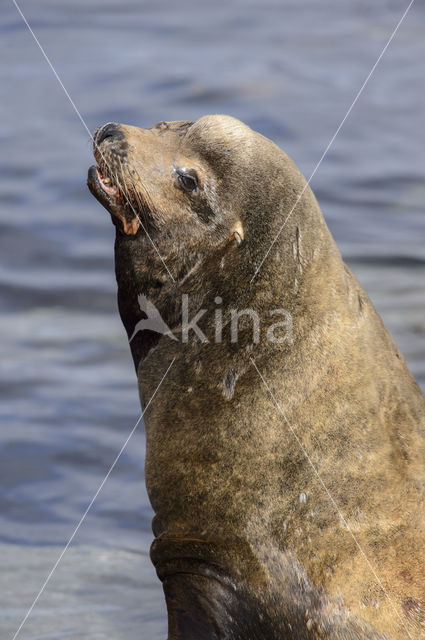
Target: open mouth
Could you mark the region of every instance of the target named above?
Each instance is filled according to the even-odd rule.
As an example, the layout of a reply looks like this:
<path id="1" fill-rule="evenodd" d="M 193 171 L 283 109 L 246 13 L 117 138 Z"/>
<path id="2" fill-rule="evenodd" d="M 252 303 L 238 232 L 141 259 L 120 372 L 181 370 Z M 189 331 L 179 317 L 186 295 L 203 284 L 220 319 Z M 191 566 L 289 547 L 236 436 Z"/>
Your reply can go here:
<path id="1" fill-rule="evenodd" d="M 87 184 L 91 192 L 96 198 L 112 215 L 121 220 L 124 233 L 128 235 L 135 235 L 140 227 L 140 221 L 131 203 L 123 195 L 119 187 L 99 166 L 94 165 L 89 168 L 88 175 Z"/>
<path id="2" fill-rule="evenodd" d="M 101 171 L 100 167 L 94 165 L 89 168 L 87 184 L 94 196 L 106 207 L 110 204 L 118 200 L 124 206 L 124 200 L 117 185 L 113 182 L 111 178 Z"/>
<path id="3" fill-rule="evenodd" d="M 122 197 L 119 193 L 118 187 L 112 182 L 111 178 L 103 175 L 98 166 L 96 169 L 97 175 L 97 179 L 101 187 L 104 191 L 110 195 L 117 197 Z"/>

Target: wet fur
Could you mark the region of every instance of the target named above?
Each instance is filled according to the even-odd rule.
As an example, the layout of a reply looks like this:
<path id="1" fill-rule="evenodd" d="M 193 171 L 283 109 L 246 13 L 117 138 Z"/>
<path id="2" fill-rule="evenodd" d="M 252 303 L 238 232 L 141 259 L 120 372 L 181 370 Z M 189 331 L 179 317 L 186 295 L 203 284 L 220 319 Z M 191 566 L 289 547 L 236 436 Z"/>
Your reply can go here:
<path id="1" fill-rule="evenodd" d="M 308 187 L 255 280 L 250 280 L 306 183 L 288 156 L 272 143 L 231 117 L 209 116 L 192 123 L 160 123 L 150 131 L 122 125 L 122 139 L 104 143 L 99 151 L 113 164 L 116 180 L 126 183 L 122 193 L 135 207 L 112 212 L 117 230 L 115 256 L 120 313 L 129 337 L 141 316 L 136 297 L 143 292 L 174 331 L 179 332 L 181 293 L 189 293 L 192 311 L 209 308 L 199 325 L 211 334 L 216 295 L 222 298 L 226 333 L 231 308 L 252 308 L 263 318 L 270 308 L 284 308 L 293 315 L 294 337 L 292 344 L 270 345 L 262 333 L 260 343 L 254 346 L 249 326 L 242 330 L 238 344 L 224 343 L 175 342 L 151 332 L 139 333 L 130 344 L 138 376 L 142 407 L 151 398 L 173 358 L 174 364 L 145 416 L 147 441 L 146 482 L 154 513 L 152 558 L 164 585 L 169 613 L 169 639 L 290 640 L 387 638 L 395 640 L 424 637 L 425 604 L 425 400 L 363 289 L 342 261 L 312 192 Z M 195 196 L 180 192 L 172 168 L 176 163 L 198 170 L 202 187 Z M 123 233 L 120 215 L 140 216 L 173 277 L 173 282 L 142 227 L 134 236 Z M 384 586 L 384 593 L 344 523 L 350 527 Z M 253 366 L 252 357 L 286 417 L 286 423 Z M 232 231 L 239 222 L 244 227 L 245 241 L 238 247 Z M 345 519 L 341 518 L 312 468 L 316 469 Z"/>

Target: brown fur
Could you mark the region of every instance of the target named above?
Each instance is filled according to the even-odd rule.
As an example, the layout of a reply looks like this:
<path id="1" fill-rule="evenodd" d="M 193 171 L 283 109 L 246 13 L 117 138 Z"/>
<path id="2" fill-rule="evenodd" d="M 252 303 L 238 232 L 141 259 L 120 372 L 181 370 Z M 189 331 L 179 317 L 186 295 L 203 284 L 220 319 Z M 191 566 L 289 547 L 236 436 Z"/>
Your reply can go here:
<path id="1" fill-rule="evenodd" d="M 310 639 L 423 638 L 425 631 L 425 486 L 425 400 L 365 292 L 342 261 L 312 192 L 308 187 L 255 280 L 250 280 L 305 185 L 305 179 L 281 149 L 237 120 L 224 116 L 207 116 L 194 123 L 160 123 L 150 131 L 122 125 L 120 139 L 105 139 L 94 152 L 107 175 L 111 164 L 116 167 L 115 179 L 122 182 L 121 199 L 107 201 L 89 179 L 92 191 L 112 213 L 117 228 L 116 267 L 120 313 L 130 337 L 141 315 L 136 296 L 143 292 L 178 336 L 182 292 L 190 295 L 191 310 L 209 309 L 199 324 L 211 338 L 216 296 L 221 296 L 226 329 L 223 343 L 192 341 L 186 344 L 149 332 L 138 333 L 131 343 L 144 408 L 174 357 L 174 363 L 145 416 L 147 441 L 146 482 L 154 513 L 152 558 L 167 595 L 170 639 Z M 230 308 L 252 308 L 263 318 L 271 308 L 286 308 L 293 317 L 293 343 L 270 344 L 262 331 L 260 343 L 252 345 L 252 333 L 248 325 L 235 345 L 228 338 Z M 197 171 L 200 186 L 196 194 L 185 193 L 176 182 L 175 166 Z M 252 364 L 252 358 L 288 420 L 282 415 Z M 244 242 L 238 244 L 234 229 L 243 228 Z M 173 278 L 168 274 L 147 235 L 156 246 Z"/>

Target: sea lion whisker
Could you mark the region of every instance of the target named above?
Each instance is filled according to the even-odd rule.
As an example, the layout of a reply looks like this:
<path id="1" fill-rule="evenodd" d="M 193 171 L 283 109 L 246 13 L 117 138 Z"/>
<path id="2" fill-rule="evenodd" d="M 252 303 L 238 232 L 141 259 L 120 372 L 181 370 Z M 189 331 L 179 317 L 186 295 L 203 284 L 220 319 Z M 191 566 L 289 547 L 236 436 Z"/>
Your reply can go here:
<path id="1" fill-rule="evenodd" d="M 124 173 L 121 165 L 120 178 L 118 178 L 118 170 L 116 170 L 115 175 L 117 180 L 119 180 L 120 188 L 122 195 L 126 201 L 127 204 L 131 206 L 131 200 L 127 187 L 125 178 Z"/>
<path id="2" fill-rule="evenodd" d="M 118 170 L 116 169 L 114 173 L 115 179 L 119 189 L 119 191 L 126 205 L 130 206 L 131 208 L 131 201 L 126 186 L 125 179 L 122 172 L 120 172 L 120 176 L 118 176 Z"/>
<path id="3" fill-rule="evenodd" d="M 142 222 L 138 213 L 135 209 L 129 191 L 128 192 L 127 182 L 124 175 L 124 170 L 123 165 L 120 158 L 118 160 L 121 172 L 123 189 L 124 191 L 126 201 L 128 205 L 131 209 L 134 214 L 137 218 L 142 227 L 144 227 L 143 226 Z"/>
<path id="4" fill-rule="evenodd" d="M 123 197 L 128 198 L 126 187 L 125 178 L 122 164 L 121 163 L 120 158 L 119 160 L 120 169 L 118 172 L 118 167 L 115 167 L 114 175 L 120 190 Z"/>
<path id="5" fill-rule="evenodd" d="M 158 249 L 158 248 L 152 239 L 146 227 L 143 223 L 139 215 L 136 211 L 131 201 L 131 198 L 128 198 L 127 202 L 132 210 L 149 241 L 162 263 L 168 274 L 173 282 L 176 282 L 166 263 Z M 123 166 L 120 158 L 117 159 L 121 168 L 121 172 L 123 175 L 124 171 Z"/>
<path id="6" fill-rule="evenodd" d="M 119 184 L 119 192 L 126 205 L 132 210 L 142 229 L 146 232 L 141 220 L 137 212 L 134 208 L 130 194 L 128 189 L 127 184 L 126 178 L 123 166 L 119 158 L 120 171 L 116 166 L 114 172 L 114 178 L 118 186 Z M 126 222 L 123 220 L 124 227 L 126 226 Z M 136 230 L 132 232 L 134 233 L 137 231 L 137 227 Z"/>
<path id="7" fill-rule="evenodd" d="M 128 176 L 129 180 L 131 183 L 131 187 L 133 199 L 135 200 L 139 210 L 143 217 L 146 224 L 148 223 L 147 214 L 146 216 L 145 206 L 141 199 L 140 198 L 131 172 L 129 172 Z"/>
<path id="8" fill-rule="evenodd" d="M 143 230 L 148 236 L 149 239 L 159 255 L 162 262 L 166 266 L 163 259 L 160 255 L 148 233 L 146 228 L 149 224 L 149 220 L 144 202 L 140 198 L 135 184 L 130 171 L 126 171 L 126 177 L 123 181 L 126 191 L 128 204 L 134 214 L 138 220 Z M 122 174 L 124 174 L 124 169 L 120 158 L 118 159 Z M 132 188 L 130 194 L 127 184 L 128 179 L 131 183 Z M 134 199 L 139 210 L 139 212 L 134 208 Z M 139 214 L 140 213 L 143 217 L 144 225 Z"/>
<path id="9" fill-rule="evenodd" d="M 131 177 L 134 193 L 140 208 L 148 224 L 149 220 L 152 223 L 163 222 L 162 216 L 159 215 L 149 194 L 147 189 L 144 187 L 143 182 L 136 168 L 133 168 L 133 174 L 137 176 L 138 180 L 138 184 L 136 185 L 133 175 Z"/>
<path id="10" fill-rule="evenodd" d="M 133 211 L 138 218 L 141 224 L 142 224 L 140 217 L 141 214 L 145 225 L 149 225 L 149 218 L 146 211 L 146 206 L 139 196 L 132 174 L 128 171 L 127 176 L 131 184 L 131 195 L 129 191 L 129 198 L 131 202 L 131 207 Z M 138 207 L 138 212 L 135 211 L 134 204 Z"/>
<path id="11" fill-rule="evenodd" d="M 135 167 L 134 172 L 138 179 L 139 188 L 136 188 L 134 181 L 133 182 L 135 190 L 136 195 L 139 196 L 140 200 L 144 200 L 143 210 L 147 209 L 151 216 L 152 217 L 157 213 L 153 203 L 146 188 L 144 187 L 143 182 L 141 178 L 139 173 Z M 138 193 L 142 190 L 142 194 Z"/>

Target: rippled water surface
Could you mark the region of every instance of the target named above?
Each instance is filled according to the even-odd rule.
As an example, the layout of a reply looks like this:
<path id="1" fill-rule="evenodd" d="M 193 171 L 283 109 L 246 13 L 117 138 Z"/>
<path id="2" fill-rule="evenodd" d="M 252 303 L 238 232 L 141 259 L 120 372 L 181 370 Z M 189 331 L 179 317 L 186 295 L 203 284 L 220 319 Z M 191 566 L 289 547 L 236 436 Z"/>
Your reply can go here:
<path id="1" fill-rule="evenodd" d="M 126 339 L 117 314 L 113 265 L 113 229 L 107 214 L 85 189 L 86 170 L 92 161 L 88 135 L 13 4 L 4 0 L 0 22 L 1 45 L 0 158 L 0 276 L 2 357 L 1 361 L 0 500 L 0 636 L 12 637 L 140 414 L 135 376 Z M 21 0 L 22 9 L 90 130 L 108 120 L 148 126 L 161 119 L 195 119 L 206 113 L 227 113 L 237 116 L 282 146 L 309 177 L 407 5 L 399 0 L 297 0 L 133 1 L 91 0 Z M 425 384 L 425 184 L 424 180 L 425 138 L 425 4 L 417 0 L 395 37 L 311 183 L 344 256 L 374 301 L 423 388 Z M 151 512 L 143 483 L 144 433 L 141 425 L 127 447 L 19 636 L 28 640 L 66 638 L 153 639 L 166 637 L 165 613 L 160 587 L 148 558 Z"/>

